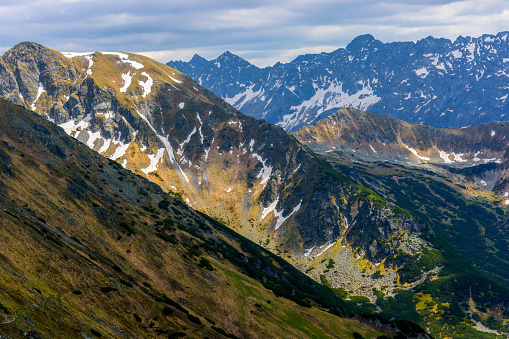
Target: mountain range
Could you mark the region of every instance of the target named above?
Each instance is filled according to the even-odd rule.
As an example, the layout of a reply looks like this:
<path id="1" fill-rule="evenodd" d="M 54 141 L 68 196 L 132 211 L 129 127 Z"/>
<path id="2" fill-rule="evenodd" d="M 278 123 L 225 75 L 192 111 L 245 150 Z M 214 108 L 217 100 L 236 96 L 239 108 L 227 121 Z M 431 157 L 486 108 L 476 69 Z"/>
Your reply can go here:
<path id="1" fill-rule="evenodd" d="M 186 74 L 246 114 L 279 125 L 287 131 L 293 131 L 323 118 L 344 107 L 353 107 L 416 123 L 421 123 L 439 127 L 459 127 L 476 124 L 509 120 L 508 92 L 509 52 L 508 32 L 501 32 L 496 35 L 484 35 L 480 37 L 459 37 L 453 42 L 447 39 L 430 37 L 414 42 L 402 42 L 384 43 L 369 35 L 363 35 L 356 38 L 347 46 L 328 53 L 301 55 L 291 62 L 261 69 L 228 51 L 210 62 L 196 54 L 189 62 L 171 61 L 167 64 Z"/>
<path id="2" fill-rule="evenodd" d="M 316 130 L 289 135 L 280 127 L 246 116 L 179 71 L 141 56 L 128 53 L 100 53 L 64 54 L 34 43 L 25 42 L 15 46 L 0 57 L 0 93 L 4 98 L 33 111 L 62 128 L 66 133 L 112 161 L 108 163 L 119 171 L 128 170 L 154 183 L 178 202 L 180 211 L 187 206 L 202 213 L 207 225 L 223 224 L 239 234 L 228 233 L 230 238 L 252 240 L 333 290 L 335 295 L 344 298 L 343 311 L 378 313 L 388 319 L 403 319 L 416 322 L 438 337 L 476 336 L 480 338 L 493 336 L 488 331 L 505 332 L 509 291 L 498 279 L 505 279 L 503 247 L 507 240 L 502 226 L 507 224 L 503 204 L 504 188 L 503 165 L 506 161 L 502 136 L 504 126 L 479 128 L 479 139 L 472 138 L 472 152 L 464 156 L 463 141 L 454 130 L 442 132 L 450 138 L 437 144 L 439 130 L 421 131 L 421 125 L 406 125 L 393 119 L 382 122 L 382 118 L 355 110 L 348 111 L 352 131 L 359 119 L 359 134 L 354 140 L 337 138 L 335 129 L 330 127 L 323 133 Z M 472 177 L 472 191 L 478 193 L 478 202 L 472 203 L 460 188 L 441 181 L 441 189 L 457 198 L 449 204 L 459 207 L 439 206 L 432 218 L 423 218 L 415 204 L 405 204 L 404 196 L 395 194 L 383 179 L 412 181 L 417 170 L 404 162 L 405 156 L 417 167 L 428 158 L 443 168 L 426 172 L 426 179 L 435 180 L 435 172 L 451 178 Z M 452 215 L 463 207 L 482 211 L 473 227 L 480 231 L 471 235 L 487 246 L 477 246 L 477 258 L 468 257 L 469 251 L 447 237 L 472 224 L 466 215 Z M 61 136 L 41 139 L 45 149 L 64 158 L 64 147 L 50 140 L 72 140 Z M 69 192 L 85 197 L 83 182 L 71 178 Z M 113 184 L 115 195 L 124 196 L 122 184 L 129 176 L 120 174 Z M 332 157 L 334 148 L 344 144 L 342 152 L 358 153 L 359 157 Z M 149 205 L 148 210 L 157 225 L 165 225 L 166 216 L 157 218 L 156 207 Z M 501 176 L 489 181 L 486 172 L 497 165 Z M 381 173 L 384 166 L 392 166 L 402 177 Z M 437 202 L 427 195 L 425 208 L 437 207 Z M 142 202 L 135 194 L 125 197 L 136 206 Z M 474 168 L 480 180 L 460 172 Z M 160 195 L 156 200 L 160 209 L 169 208 Z M 238 335 L 240 329 L 223 325 L 224 330 Z M 40 138 L 21 133 L 21 137 L 38 142 Z M 401 140 L 401 130 L 415 139 Z M 433 195 L 440 201 L 446 195 L 441 191 Z M 275 278 L 275 268 L 268 267 L 267 273 Z M 12 167 L 6 159 L 3 165 L 7 172 Z M 255 275 L 267 285 L 267 276 Z M 114 210 L 97 203 L 106 212 Z M 492 257 L 483 255 L 491 251 L 495 253 Z M 277 287 L 268 282 L 269 290 Z M 98 184 L 92 191 L 102 190 Z M 493 228 L 485 224 L 494 221 Z M 447 166 L 454 162 L 461 166 Z"/>

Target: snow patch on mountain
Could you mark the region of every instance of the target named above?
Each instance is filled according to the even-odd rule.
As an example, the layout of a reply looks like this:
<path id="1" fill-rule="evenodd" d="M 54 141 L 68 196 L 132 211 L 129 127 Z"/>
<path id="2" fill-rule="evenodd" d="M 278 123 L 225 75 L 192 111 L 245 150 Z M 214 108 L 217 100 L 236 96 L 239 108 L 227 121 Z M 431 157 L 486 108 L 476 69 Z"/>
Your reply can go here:
<path id="1" fill-rule="evenodd" d="M 259 173 L 258 172 L 257 178 L 261 179 L 261 185 L 265 185 L 269 179 L 272 173 L 273 166 L 270 166 L 266 165 L 267 159 L 263 160 L 263 158 L 259 155 L 255 153 L 252 153 L 252 157 L 256 158 L 261 162 L 263 167 L 262 168 Z"/>
<path id="2" fill-rule="evenodd" d="M 175 158 L 173 148 L 170 143 L 168 139 L 168 137 L 163 136 L 158 133 L 146 117 L 137 110 L 136 111 L 140 117 L 144 120 L 152 131 L 153 131 L 163 144 L 165 146 L 167 154 L 171 164 L 172 164 L 179 175 L 188 183 L 190 182 L 188 178 L 181 168 L 180 167 Z"/>
<path id="3" fill-rule="evenodd" d="M 250 85 L 252 86 L 247 87 L 244 91 L 239 93 L 232 97 L 225 97 L 224 100 L 233 106 L 234 106 L 239 109 L 240 109 L 248 102 L 254 98 L 258 97 L 263 95 L 263 88 L 261 88 L 257 91 L 254 91 L 255 84 Z"/>
<path id="4" fill-rule="evenodd" d="M 302 203 L 302 199 L 297 206 L 293 208 L 292 212 L 285 217 L 283 217 L 284 208 L 280 211 L 276 211 L 278 210 L 274 209 L 274 215 L 277 219 L 275 227 L 275 230 L 278 230 L 279 228 L 286 220 L 299 211 Z"/>
<path id="5" fill-rule="evenodd" d="M 336 243 L 336 241 L 331 243 L 330 241 L 328 242 L 324 245 L 320 246 L 320 249 L 324 248 L 323 249 L 320 253 L 316 255 L 317 257 L 323 254 L 324 253 L 331 247 Z"/>
<path id="6" fill-rule="evenodd" d="M 148 79 L 145 81 L 138 80 L 138 82 L 142 88 L 143 88 L 144 92 L 142 96 L 143 97 L 145 98 L 147 95 L 151 93 L 151 89 L 154 82 L 152 78 L 145 72 L 140 73 Z"/>
<path id="7" fill-rule="evenodd" d="M 128 55 L 124 53 L 116 52 L 101 52 L 102 54 L 111 55 L 115 55 L 119 57 L 120 61 L 130 64 L 133 68 L 138 69 L 140 69 L 144 67 L 144 65 L 136 61 L 132 60 L 130 60 Z"/>
<path id="8" fill-rule="evenodd" d="M 95 145 L 96 140 L 101 137 L 101 131 L 99 130 L 95 131 L 97 132 L 87 131 L 88 135 L 88 141 L 87 139 L 86 144 L 89 148 L 93 149 Z"/>
<path id="9" fill-rule="evenodd" d="M 291 106 L 291 110 L 295 112 L 283 116 L 283 121 L 276 124 L 288 131 L 302 122 L 309 123 L 313 121 L 324 112 L 335 108 L 351 106 L 362 110 L 366 110 L 370 106 L 378 102 L 381 98 L 376 95 L 369 81 L 359 81 L 358 84 L 363 87 L 356 92 L 351 94 L 343 90 L 343 83 L 336 82 L 331 84 L 326 88 L 315 88 L 315 94 L 309 99 L 304 101 L 299 105 Z M 308 114 L 313 110 L 313 115 Z"/>
<path id="10" fill-rule="evenodd" d="M 128 71 L 130 72 L 121 75 L 121 77 L 124 81 L 124 83 L 123 87 L 119 89 L 120 92 L 125 93 L 129 87 L 132 81 L 132 77 L 134 77 L 129 74 L 132 72 Z"/>
<path id="11" fill-rule="evenodd" d="M 158 149 L 156 154 L 149 154 L 148 156 L 150 160 L 150 164 L 147 168 L 141 169 L 146 175 L 151 172 L 157 170 L 157 166 L 159 162 L 163 157 L 165 149 L 166 148 L 161 148 L 159 149 Z"/>
<path id="12" fill-rule="evenodd" d="M 84 117 L 85 118 L 80 119 L 78 123 L 76 123 L 76 118 L 71 119 L 68 121 L 64 123 L 57 125 L 62 128 L 63 128 L 65 132 L 69 135 L 74 137 L 74 132 L 88 128 L 90 122 L 92 118 L 90 114 Z"/>
<path id="13" fill-rule="evenodd" d="M 271 203 L 268 207 L 264 208 L 261 215 L 260 221 L 264 219 L 268 214 L 275 210 L 276 207 L 278 202 L 279 202 L 279 197 L 277 197 L 277 199 Z"/>
<path id="14" fill-rule="evenodd" d="M 181 156 L 183 153 L 183 147 L 190 141 L 191 137 L 195 134 L 197 130 L 195 126 L 194 128 L 190 134 L 188 136 L 183 142 L 179 144 L 179 150 L 178 148 L 177 154 Z"/>
<path id="15" fill-rule="evenodd" d="M 439 151 L 440 158 L 442 158 L 443 159 L 445 163 L 453 163 L 454 161 L 459 162 L 466 162 L 467 160 L 462 158 L 462 156 L 465 154 L 461 153 L 457 153 L 451 152 L 453 153 L 448 153 L 444 151 Z M 450 156 L 453 156 L 453 158 L 451 161 Z"/>
<path id="16" fill-rule="evenodd" d="M 308 257 L 314 249 L 316 246 L 315 244 L 315 246 L 311 247 L 313 248 L 305 249 L 306 252 L 304 253 L 304 257 Z"/>
<path id="17" fill-rule="evenodd" d="M 36 103 L 43 92 L 45 92 L 45 90 L 42 84 L 42 83 L 39 82 L 38 91 L 35 99 L 31 106 L 31 110 L 34 111 L 35 111 L 37 107 L 36 108 Z"/>
<path id="18" fill-rule="evenodd" d="M 415 149 L 411 148 L 408 146 L 404 144 L 405 147 L 411 152 L 419 159 L 422 160 L 428 161 L 431 159 L 428 157 L 420 156 Z"/>
<path id="19" fill-rule="evenodd" d="M 429 72 L 427 68 L 426 67 L 422 67 L 414 71 L 416 75 L 422 78 L 426 78 L 428 76 Z"/>
<path id="20" fill-rule="evenodd" d="M 116 149 L 115 150 L 114 154 L 109 157 L 111 160 L 115 160 L 119 158 L 124 156 L 127 150 L 131 143 L 124 143 L 120 141 L 117 143 L 116 144 L 118 145 Z M 136 136 L 136 131 L 135 134 Z"/>
<path id="21" fill-rule="evenodd" d="M 168 75 L 172 81 L 173 81 L 180 84 L 183 82 L 181 81 L 176 79 L 169 75 Z"/>

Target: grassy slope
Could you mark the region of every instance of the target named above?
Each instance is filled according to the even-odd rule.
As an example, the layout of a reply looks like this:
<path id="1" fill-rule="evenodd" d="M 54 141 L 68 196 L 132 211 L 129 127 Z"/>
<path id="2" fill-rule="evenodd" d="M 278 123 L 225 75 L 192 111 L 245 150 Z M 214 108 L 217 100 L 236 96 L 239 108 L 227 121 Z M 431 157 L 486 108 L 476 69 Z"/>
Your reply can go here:
<path id="1" fill-rule="evenodd" d="M 298 273 L 283 261 L 271 256 L 255 245 L 222 229 L 211 220 L 205 219 L 144 180 L 90 151 L 84 146 L 57 133 L 53 126 L 23 112 L 19 107 L 1 102 L 1 127 L 13 129 L 1 132 L 0 151 L 5 160 L 0 167 L 1 192 L 0 231 L 0 313 L 6 318 L 0 329 L 3 336 L 22 337 L 21 332 L 34 330 L 46 337 L 76 337 L 80 331 L 98 337 L 166 337 L 180 333 L 192 337 L 221 337 L 225 332 L 241 337 L 352 337 L 354 331 L 372 339 L 380 334 L 352 320 L 339 318 L 324 311 L 325 307 L 338 310 L 343 307 L 341 301 L 326 299 L 327 291 Z M 256 267 L 258 259 L 271 271 L 286 276 L 286 282 Z M 292 290 L 303 299 L 293 300 L 312 307 L 302 307 L 292 301 Z M 306 284 L 320 293 L 311 295 L 304 289 Z M 33 128 L 42 135 L 30 135 L 24 127 Z M 156 204 L 164 199 L 169 203 Z"/>

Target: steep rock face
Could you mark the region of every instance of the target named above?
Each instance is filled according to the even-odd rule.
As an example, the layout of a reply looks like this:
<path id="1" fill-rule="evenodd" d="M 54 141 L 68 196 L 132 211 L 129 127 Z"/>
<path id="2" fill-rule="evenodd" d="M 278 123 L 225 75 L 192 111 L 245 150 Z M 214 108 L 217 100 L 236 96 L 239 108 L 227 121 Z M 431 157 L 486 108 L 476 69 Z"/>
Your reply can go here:
<path id="1" fill-rule="evenodd" d="M 382 43 L 369 34 L 355 38 L 348 46 L 329 53 L 302 55 L 291 62 L 261 69 L 228 52 L 211 61 L 196 56 L 188 62 L 172 61 L 167 64 L 191 77 L 246 114 L 277 124 L 290 132 L 321 119 L 341 108 L 351 106 L 362 110 L 366 110 L 416 123 L 424 123 L 439 127 L 457 127 L 481 123 L 503 121 L 508 120 L 507 81 L 509 57 L 508 32 L 501 32 L 496 35 L 484 35 L 480 37 L 460 37 L 453 41 L 430 37 L 414 42 Z"/>

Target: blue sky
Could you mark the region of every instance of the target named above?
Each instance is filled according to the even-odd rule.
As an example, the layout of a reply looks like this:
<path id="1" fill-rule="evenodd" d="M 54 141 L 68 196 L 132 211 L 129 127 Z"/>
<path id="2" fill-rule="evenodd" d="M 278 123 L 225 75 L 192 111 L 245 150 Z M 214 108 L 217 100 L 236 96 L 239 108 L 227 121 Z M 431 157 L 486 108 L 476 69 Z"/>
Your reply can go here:
<path id="1" fill-rule="evenodd" d="M 448 1 L 444 0 L 263 0 L 218 0 L 214 1 L 196 0 L 4 0 L 0 2 L 0 54 L 21 41 L 34 41 L 56 50 L 77 52 L 100 51 L 124 51 L 144 54 L 163 62 L 171 60 L 188 60 L 196 53 L 208 59 L 214 58 L 227 50 L 239 55 L 258 66 L 271 65 L 278 61 L 287 62 L 301 54 L 327 52 L 346 46 L 356 36 L 367 33 L 384 42 L 418 40 L 430 35 L 454 40 L 458 36 L 477 36 L 509 30 L 509 0 Z"/>

